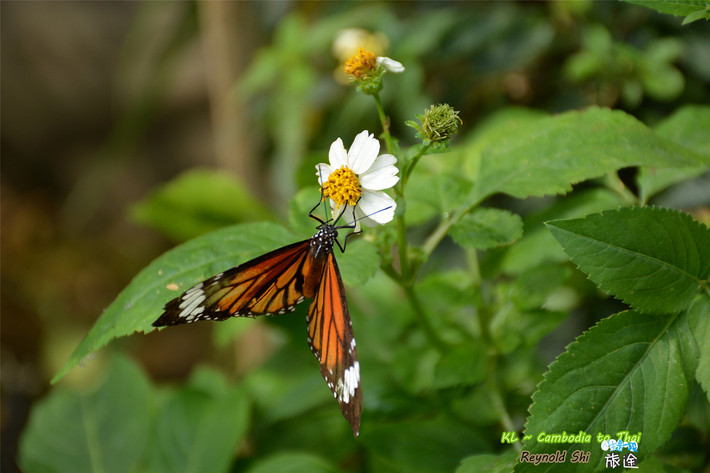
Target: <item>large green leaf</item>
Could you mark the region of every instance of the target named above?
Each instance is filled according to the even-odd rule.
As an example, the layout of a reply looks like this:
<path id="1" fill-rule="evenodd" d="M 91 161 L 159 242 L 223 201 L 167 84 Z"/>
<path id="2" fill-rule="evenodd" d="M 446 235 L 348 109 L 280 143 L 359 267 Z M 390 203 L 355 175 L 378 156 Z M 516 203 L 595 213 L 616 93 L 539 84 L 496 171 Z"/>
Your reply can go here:
<path id="1" fill-rule="evenodd" d="M 710 158 L 710 133 L 703 133 L 698 131 L 710 129 L 710 106 L 688 105 L 681 108 L 654 127 L 655 132 L 661 136 L 706 156 Z M 651 196 L 672 185 L 710 171 L 710 163 L 706 163 L 700 166 L 663 168 L 641 167 L 638 174 L 637 179 L 641 201 L 646 202 Z"/>
<path id="2" fill-rule="evenodd" d="M 710 230 L 687 215 L 674 210 L 647 208 L 627 208 L 593 215 L 580 219 L 554 221 L 547 224 L 552 233 L 572 259 L 589 278 L 601 287 L 642 312 L 662 314 L 685 310 L 690 304 L 701 286 L 706 286 L 710 273 Z"/>
<path id="3" fill-rule="evenodd" d="M 524 463 L 516 465 L 515 472 L 569 471 L 569 460 L 572 451 L 579 449 L 592 454 L 589 463 L 577 463 L 574 471 L 594 471 L 603 468 L 604 462 L 597 434 L 609 435 L 616 439 L 618 432 L 642 433 L 638 454 L 641 459 L 646 458 L 667 440 L 684 415 L 693 377 L 698 361 L 698 352 L 688 325 L 688 313 L 650 317 L 635 311 L 626 311 L 603 320 L 576 340 L 550 367 L 533 398 L 525 433 L 532 437 L 524 443 L 524 449 L 532 453 L 553 453 L 558 450 L 567 450 L 567 464 L 536 464 Z M 576 435 L 581 431 L 592 436 L 589 443 L 560 444 L 539 442 L 537 437 L 542 433 L 566 433 Z"/>
<path id="4" fill-rule="evenodd" d="M 650 8 L 662 13 L 671 14 L 677 16 L 685 16 L 683 25 L 699 19 L 710 19 L 710 3 L 706 0 L 624 0 L 631 3 Z"/>
<path id="5" fill-rule="evenodd" d="M 707 398 L 710 402 L 710 295 L 704 294 L 696 300 L 689 310 L 689 324 L 692 333 L 698 346 L 699 354 L 699 361 L 696 373 L 696 378 L 704 390 Z"/>
<path id="6" fill-rule="evenodd" d="M 149 197 L 134 206 L 131 210 L 131 216 L 139 222 L 155 228 L 178 241 L 183 241 L 222 227 L 244 221 L 263 220 L 271 214 L 260 202 L 253 198 L 248 189 L 240 180 L 223 172 L 207 169 L 193 169 L 182 174 L 159 189 Z"/>
<path id="7" fill-rule="evenodd" d="M 568 257 L 543 224 L 549 220 L 574 218 L 616 207 L 622 204 L 622 200 L 619 195 L 605 188 L 596 188 L 573 193 L 556 201 L 549 207 L 540 212 L 532 214 L 526 217 L 524 223 L 524 237 L 512 245 L 505 247 L 501 264 L 504 271 L 516 274 L 541 264 L 545 264 L 550 261 L 567 261 Z"/>
<path id="8" fill-rule="evenodd" d="M 165 253 L 140 272 L 103 313 L 52 381 L 56 382 L 88 355 L 102 347 L 115 338 L 138 332 L 149 332 L 154 329 L 151 324 L 159 317 L 166 302 L 177 296 L 184 290 L 203 279 L 253 258 L 266 251 L 275 249 L 294 240 L 289 232 L 279 225 L 266 223 L 236 225 L 212 232 L 192 240 Z"/>
<path id="9" fill-rule="evenodd" d="M 521 237 L 523 233 L 523 222 L 518 215 L 502 209 L 486 208 L 478 208 L 461 218 L 450 230 L 452 239 L 463 247 L 483 250 L 512 243 Z"/>
<path id="10" fill-rule="evenodd" d="M 156 472 L 212 472 L 216 473 L 228 471 L 234 458 L 234 452 L 247 430 L 249 419 L 249 406 L 245 392 L 239 388 L 227 386 L 218 380 L 205 380 L 204 374 L 201 380 L 193 381 L 188 386 L 177 391 L 171 396 L 157 416 L 153 447 L 150 452 L 149 471 Z M 217 386 L 212 386 L 217 381 Z"/>
<path id="11" fill-rule="evenodd" d="M 699 166 L 707 163 L 710 159 L 658 135 L 633 117 L 623 112 L 597 108 L 590 108 L 583 111 L 572 111 L 531 122 L 525 122 L 509 136 L 484 150 L 482 154 L 479 174 L 471 198 L 474 202 L 494 193 L 501 192 L 520 198 L 570 192 L 573 184 L 625 167 L 640 165 L 659 167 Z"/>
<path id="12" fill-rule="evenodd" d="M 20 443 L 19 464 L 26 473 L 44 472 L 67 473 L 87 472 L 118 473 L 133 471 L 146 450 L 149 440 L 151 405 L 151 388 L 145 375 L 131 362 L 124 358 L 116 357 L 111 364 L 107 376 L 94 392 L 87 394 L 80 394 L 61 389 L 53 391 L 49 396 L 36 404 Z"/>

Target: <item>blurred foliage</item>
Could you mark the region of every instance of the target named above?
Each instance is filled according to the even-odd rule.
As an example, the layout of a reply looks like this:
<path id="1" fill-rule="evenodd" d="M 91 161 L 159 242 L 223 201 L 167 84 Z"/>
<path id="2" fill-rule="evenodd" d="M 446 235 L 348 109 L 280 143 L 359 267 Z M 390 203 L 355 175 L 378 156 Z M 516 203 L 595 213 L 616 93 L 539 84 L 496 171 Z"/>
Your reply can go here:
<path id="1" fill-rule="evenodd" d="M 132 206 L 131 217 L 176 241 L 192 240 L 163 255 L 137 275 L 90 331 L 56 379 L 114 338 L 148 330 L 176 290 L 279 246 L 314 234 L 308 212 L 318 198 L 313 164 L 324 162 L 329 144 L 339 136 L 346 141 L 363 129 L 381 132 L 371 99 L 336 81 L 339 61 L 330 50 L 339 31 L 353 26 L 379 33 L 389 41 L 384 54 L 405 64 L 406 73 L 388 75 L 381 97 L 404 164 L 420 149 L 407 122 L 436 102 L 452 104 L 464 122 L 448 153 L 423 157 L 412 174 L 399 209 L 405 211 L 416 296 L 425 319 L 406 300 L 401 286 L 377 267 L 395 267 L 397 234 L 393 224 L 349 242 L 346 254 L 338 255 L 358 344 L 365 406 L 360 437 L 355 440 L 322 380 L 304 339 L 305 304 L 288 316 L 224 323 L 207 340 L 179 327 L 150 336 L 151 343 L 174 332 L 185 334 L 163 359 L 169 365 L 199 344 L 204 357 L 188 379 L 168 387 L 150 379 L 126 356 L 111 355 L 103 380 L 91 389 L 59 385 L 34 406 L 22 439 L 18 462 L 24 471 L 181 471 L 436 472 L 511 471 L 519 458 L 517 447 L 501 443 L 502 431 L 522 432 L 529 411 L 538 426 L 553 380 L 567 375 L 582 341 L 574 338 L 625 305 L 609 299 L 574 266 L 543 222 L 568 219 L 634 204 L 682 202 L 698 221 L 710 222 L 708 186 L 710 116 L 707 105 L 710 80 L 710 33 L 705 19 L 706 2 L 642 2 L 662 12 L 688 16 L 685 21 L 638 6 L 612 2 L 490 3 L 270 3 L 254 4 L 258 24 L 270 38 L 233 87 L 230 106 L 248 108 L 254 119 L 253 134 L 267 137 L 256 165 L 280 202 L 272 210 L 253 195 L 253 187 L 215 170 L 188 170 Z M 707 393 L 689 374 L 677 399 L 666 399 L 679 420 L 689 410 L 683 426 L 664 424 L 652 446 L 661 446 L 670 434 L 700 441 L 668 443 L 644 462 L 649 469 L 680 468 L 700 472 L 707 455 L 701 444 L 710 430 Z M 644 326 L 636 312 L 621 314 L 637 332 L 614 338 L 622 319 L 609 317 L 584 334 L 608 349 L 612 342 L 627 343 L 633 336 L 670 338 L 673 333 Z M 707 314 L 699 303 L 677 320 L 694 327 L 701 348 Z M 623 368 L 647 370 L 667 354 L 659 348 L 650 358 Z M 169 44 L 179 44 L 193 29 L 181 29 Z M 593 378 L 594 370 L 579 361 L 583 380 Z M 547 366 L 561 353 L 560 359 L 537 390 Z M 669 356 L 680 372 L 692 365 Z M 199 11 L 184 9 L 192 27 Z M 574 385 L 562 383 L 558 393 L 566 396 Z M 145 366 L 151 363 L 145 353 L 135 352 Z M 699 373 L 709 366 L 705 357 L 699 360 Z M 560 431 L 566 428 L 564 419 L 551 425 Z M 573 471 L 568 463 L 555 471 Z"/>

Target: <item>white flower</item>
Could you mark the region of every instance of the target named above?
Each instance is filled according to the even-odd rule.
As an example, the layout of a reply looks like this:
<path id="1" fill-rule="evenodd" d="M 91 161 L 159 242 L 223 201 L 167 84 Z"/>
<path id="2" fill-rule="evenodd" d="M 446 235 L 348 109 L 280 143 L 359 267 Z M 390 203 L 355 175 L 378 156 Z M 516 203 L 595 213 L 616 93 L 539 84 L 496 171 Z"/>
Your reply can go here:
<path id="1" fill-rule="evenodd" d="M 346 150 L 340 137 L 331 145 L 329 153 L 329 164 L 321 163 L 315 166 L 324 197 L 329 198 L 334 218 L 343 213 L 343 218 L 349 224 L 353 222 L 353 206 L 354 208 L 354 218 L 357 219 L 355 231 L 359 231 L 360 222 L 368 226 L 387 223 L 393 219 L 396 206 L 395 201 L 383 191 L 393 186 L 399 181 L 396 157 L 390 154 L 378 155 L 380 148 L 379 141 L 366 130 L 356 136 L 349 150 Z M 348 206 L 344 211 L 343 205 Z"/>
<path id="2" fill-rule="evenodd" d="M 388 71 L 394 73 L 402 73 L 405 69 L 403 65 L 399 62 L 392 59 L 388 57 L 377 57 L 376 61 L 378 66 L 382 66 Z"/>

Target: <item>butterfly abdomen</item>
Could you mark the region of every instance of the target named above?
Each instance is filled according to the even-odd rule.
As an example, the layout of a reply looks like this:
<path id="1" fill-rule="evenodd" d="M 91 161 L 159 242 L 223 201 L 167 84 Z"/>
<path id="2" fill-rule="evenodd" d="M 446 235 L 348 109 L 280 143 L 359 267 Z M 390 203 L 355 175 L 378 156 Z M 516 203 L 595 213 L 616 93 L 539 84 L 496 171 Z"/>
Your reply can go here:
<path id="1" fill-rule="evenodd" d="M 309 240 L 309 256 L 310 266 L 306 273 L 303 289 L 304 296 L 308 298 L 313 298 L 320 283 L 327 258 L 332 251 L 334 241 L 337 236 L 337 230 L 331 225 L 324 224 L 314 236 Z"/>

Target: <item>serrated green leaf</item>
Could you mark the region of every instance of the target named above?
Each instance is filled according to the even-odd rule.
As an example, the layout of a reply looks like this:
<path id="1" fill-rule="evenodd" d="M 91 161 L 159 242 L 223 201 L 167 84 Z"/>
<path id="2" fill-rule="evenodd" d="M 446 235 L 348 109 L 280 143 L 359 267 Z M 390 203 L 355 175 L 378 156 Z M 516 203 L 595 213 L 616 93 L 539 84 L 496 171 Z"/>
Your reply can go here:
<path id="1" fill-rule="evenodd" d="M 699 361 L 696 373 L 696 379 L 700 384 L 705 392 L 707 398 L 710 402 L 710 296 L 703 293 L 694 303 L 689 310 L 689 325 L 698 347 L 699 353 Z"/>
<path id="2" fill-rule="evenodd" d="M 529 125 L 547 117 L 545 113 L 538 110 L 515 107 L 508 107 L 500 110 L 487 117 L 475 128 L 467 142 L 458 144 L 451 154 L 461 154 L 465 156 L 461 163 L 461 173 L 472 180 L 476 180 L 480 169 L 480 159 L 482 151 L 501 141 L 507 139 L 513 134 L 518 134 L 520 130 L 527 130 Z"/>
<path id="3" fill-rule="evenodd" d="M 478 208 L 463 217 L 451 227 L 450 235 L 458 244 L 465 248 L 472 248 L 484 250 L 513 243 L 523 235 L 523 222 L 518 215 L 502 209 L 486 208 Z"/>
<path id="4" fill-rule="evenodd" d="M 307 453 L 290 452 L 292 453 L 277 453 L 257 462 L 247 470 L 247 473 L 270 473 L 274 472 L 285 473 L 336 473 L 339 471 L 327 461 L 321 457 Z"/>
<path id="5" fill-rule="evenodd" d="M 219 272 L 242 263 L 265 252 L 294 241 L 293 236 L 283 227 L 268 222 L 236 225 L 212 232 L 192 240 L 169 251 L 155 260 L 137 275 L 102 314 L 84 339 L 79 344 L 63 367 L 52 380 L 54 384 L 89 354 L 104 346 L 112 339 L 138 332 L 149 332 L 155 329 L 150 325 L 159 317 L 166 302 L 175 297 L 190 286 Z"/>
<path id="6" fill-rule="evenodd" d="M 695 19 L 702 18 L 708 18 L 710 3 L 706 0 L 624 0 L 630 3 L 653 9 L 661 13 L 671 14 L 677 16 L 691 16 Z M 688 18 L 683 24 L 689 23 Z M 706 15 L 697 16 L 703 13 L 704 11 Z"/>
<path id="7" fill-rule="evenodd" d="M 557 239 L 574 262 L 592 281 L 641 312 L 659 314 L 676 312 L 687 309 L 702 285 L 706 285 L 710 274 L 710 230 L 687 215 L 677 211 L 658 208 L 628 208 L 615 211 L 609 211 L 579 219 L 554 221 L 547 224 L 553 235 Z"/>
<path id="8" fill-rule="evenodd" d="M 556 202 L 550 207 L 541 212 L 526 217 L 524 224 L 525 230 L 523 238 L 514 244 L 504 249 L 505 253 L 502 262 L 503 271 L 516 274 L 548 261 L 566 261 L 567 257 L 554 238 L 544 227 L 543 222 L 555 219 L 562 219 L 578 217 L 608 209 L 617 207 L 623 203 L 619 195 L 607 189 L 600 188 L 574 193 Z"/>
<path id="9" fill-rule="evenodd" d="M 698 10 L 686 16 L 683 21 L 682 25 L 686 25 L 693 22 L 701 19 L 710 20 L 710 7 L 706 6 L 705 10 Z"/>
<path id="10" fill-rule="evenodd" d="M 657 134 L 706 156 L 710 157 L 710 133 L 699 133 L 698 130 L 710 129 L 710 106 L 688 105 L 681 108 L 653 128 Z M 649 198 L 666 188 L 677 183 L 700 175 L 710 170 L 710 162 L 700 166 L 684 167 L 659 168 L 641 167 L 637 177 L 641 202 L 647 202 Z"/>
<path id="11" fill-rule="evenodd" d="M 583 111 L 573 111 L 527 123 L 515 133 L 484 150 L 481 158 L 480 171 L 469 201 L 476 202 L 494 193 L 500 192 L 521 198 L 570 192 L 573 184 L 611 172 L 623 167 L 642 165 L 658 167 L 700 166 L 706 163 L 707 158 L 659 136 L 633 117 L 623 112 L 592 107 Z"/>
<path id="12" fill-rule="evenodd" d="M 151 403 L 151 388 L 145 375 L 131 361 L 118 356 L 112 362 L 106 377 L 94 392 L 81 394 L 58 389 L 36 404 L 20 441 L 19 464 L 25 472 L 65 472 L 70 473 L 94 471 L 122 473 L 133 470 L 141 459 L 149 442 Z"/>
<path id="13" fill-rule="evenodd" d="M 646 458 L 667 440 L 684 415 L 694 371 L 698 361 L 698 353 L 689 330 L 687 313 L 651 317 L 630 310 L 604 319 L 570 345 L 550 367 L 533 398 L 524 434 L 533 436 L 524 445 L 524 449 L 532 453 L 548 453 L 566 449 L 568 459 L 572 450 L 581 449 L 592 452 L 589 463 L 577 463 L 575 471 L 597 471 L 603 464 L 602 451 L 595 439 L 598 433 L 615 437 L 618 432 L 642 433 L 639 449 L 639 458 Z M 581 431 L 591 436 L 591 442 L 579 444 L 558 444 L 537 442 L 539 433 L 563 433 L 575 435 Z M 568 464 L 539 464 L 524 463 L 516 465 L 515 472 L 535 472 L 568 471 Z"/>
<path id="14" fill-rule="evenodd" d="M 228 471 L 233 460 L 235 449 L 246 432 L 249 420 L 249 409 L 247 397 L 241 388 L 227 387 L 224 379 L 214 378 L 214 374 L 207 376 L 203 374 L 200 380 L 193 381 L 190 385 L 175 392 L 168 400 L 157 416 L 153 447 L 150 454 L 149 470 L 155 472 L 185 472 L 206 471 L 218 473 Z"/>
<path id="15" fill-rule="evenodd" d="M 207 169 L 193 169 L 182 174 L 163 186 L 147 198 L 132 207 L 130 216 L 136 221 L 159 230 L 177 241 L 184 241 L 225 226 L 241 222 L 268 218 L 271 214 L 260 202 L 253 198 L 248 189 L 240 180 L 222 171 Z"/>

